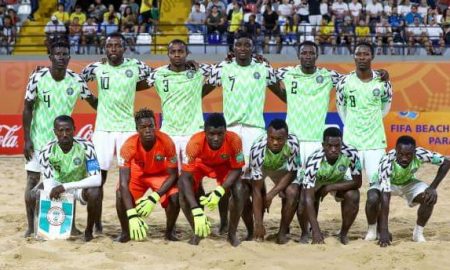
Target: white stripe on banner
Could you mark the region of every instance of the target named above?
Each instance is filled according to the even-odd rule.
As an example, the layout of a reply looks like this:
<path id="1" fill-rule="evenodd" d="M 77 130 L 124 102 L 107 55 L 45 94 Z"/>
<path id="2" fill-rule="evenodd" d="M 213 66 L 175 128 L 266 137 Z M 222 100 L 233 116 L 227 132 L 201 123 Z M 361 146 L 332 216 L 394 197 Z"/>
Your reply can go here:
<path id="1" fill-rule="evenodd" d="M 40 195 L 39 210 L 37 222 L 38 222 L 38 226 L 36 237 L 45 240 L 66 239 L 70 237 L 71 229 L 72 229 L 74 205 L 74 196 L 69 193 L 62 193 L 59 200 L 50 200 L 48 192 L 41 190 Z"/>

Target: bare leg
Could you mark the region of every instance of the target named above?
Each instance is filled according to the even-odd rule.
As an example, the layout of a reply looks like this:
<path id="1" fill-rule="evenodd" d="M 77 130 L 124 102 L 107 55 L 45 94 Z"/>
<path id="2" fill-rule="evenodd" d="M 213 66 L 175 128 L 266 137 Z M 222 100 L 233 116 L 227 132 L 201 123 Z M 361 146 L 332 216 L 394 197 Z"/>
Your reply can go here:
<path id="1" fill-rule="evenodd" d="M 298 185 L 294 184 L 290 184 L 285 191 L 286 198 L 282 208 L 281 215 L 280 227 L 277 238 L 277 244 L 286 244 L 289 240 L 287 236 L 289 232 L 289 227 L 295 214 L 298 204 L 299 194 L 299 190 Z"/>
<path id="2" fill-rule="evenodd" d="M 232 246 L 237 246 L 241 243 L 237 237 L 237 229 L 240 218 L 243 212 L 245 202 L 249 195 L 249 190 L 248 186 L 244 184 L 242 179 L 238 179 L 231 188 L 232 195 L 231 199 L 230 212 L 230 222 L 228 232 L 228 240 Z"/>
<path id="3" fill-rule="evenodd" d="M 98 207 L 98 206 L 100 202 L 100 195 L 101 187 L 97 187 L 95 188 L 91 188 L 83 190 L 83 194 L 82 195 L 87 202 L 87 225 L 85 231 L 85 241 L 91 241 L 93 238 L 93 230 L 95 219 L 98 218 L 99 212 L 101 208 Z"/>
<path id="4" fill-rule="evenodd" d="M 227 191 L 221 199 L 219 203 L 220 224 L 219 230 L 219 234 L 222 235 L 226 233 L 228 228 L 228 209 L 230 196 L 231 192 Z"/>
<path id="5" fill-rule="evenodd" d="M 121 232 L 118 237 L 113 240 L 119 242 L 124 243 L 130 241 L 129 228 L 128 219 L 126 213 L 125 207 L 123 205 L 122 198 L 120 192 L 121 191 L 116 191 L 116 209 L 120 224 L 121 228 Z"/>
<path id="6" fill-rule="evenodd" d="M 179 192 L 179 194 L 180 206 L 183 212 L 191 227 L 193 235 L 192 236 L 188 243 L 192 245 L 198 245 L 201 239 L 201 238 L 195 235 L 194 232 L 195 227 L 194 226 L 194 221 L 191 210 L 187 201 L 183 193 L 181 192 Z"/>
<path id="7" fill-rule="evenodd" d="M 357 215 L 359 210 L 359 199 L 360 197 L 359 190 L 349 190 L 344 193 L 343 198 L 344 196 L 344 201 L 341 202 L 341 206 L 342 224 L 339 237 L 341 243 L 345 245 L 348 244 L 348 238 L 347 234 Z"/>
<path id="8" fill-rule="evenodd" d="M 25 196 L 24 194 L 26 209 L 27 219 L 28 223 L 28 227 L 24 235 L 24 237 L 30 237 L 33 233 L 34 235 L 34 220 L 36 203 L 36 199 L 33 193 L 32 189 L 39 183 L 40 177 L 40 173 L 38 172 L 27 171 L 27 182 L 25 190 Z"/>
<path id="9" fill-rule="evenodd" d="M 101 169 L 102 181 L 102 185 L 100 189 L 99 198 L 99 205 L 98 203 L 99 212 L 96 218 L 95 223 L 95 229 L 96 233 L 101 233 L 103 232 L 103 228 L 101 219 L 102 213 L 103 192 L 103 187 L 106 181 L 108 171 L 102 170 Z"/>
<path id="10" fill-rule="evenodd" d="M 169 198 L 169 204 L 166 209 L 165 209 L 167 222 L 166 223 L 166 231 L 165 235 L 166 239 L 170 240 L 171 241 L 179 241 L 179 240 L 176 235 L 175 224 L 179 214 L 180 210 L 179 194 L 177 193 L 172 195 Z"/>

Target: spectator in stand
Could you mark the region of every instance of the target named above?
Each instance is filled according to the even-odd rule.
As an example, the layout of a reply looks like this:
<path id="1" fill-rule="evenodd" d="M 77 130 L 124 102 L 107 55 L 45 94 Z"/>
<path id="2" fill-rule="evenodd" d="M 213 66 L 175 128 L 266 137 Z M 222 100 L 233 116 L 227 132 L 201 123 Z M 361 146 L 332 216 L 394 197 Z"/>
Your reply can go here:
<path id="1" fill-rule="evenodd" d="M 321 23 L 322 17 L 322 16 L 320 8 L 320 0 L 308 0 L 309 14 L 309 22 L 315 29 L 316 27 L 318 28 Z M 300 20 L 300 24 L 301 23 L 305 21 Z"/>
<path id="2" fill-rule="evenodd" d="M 64 24 L 58 20 L 58 19 L 54 14 L 46 25 L 44 29 L 44 31 L 46 35 L 45 45 L 46 45 L 48 52 L 50 48 L 50 46 L 56 39 L 65 38 L 66 38 L 66 28 Z"/>
<path id="3" fill-rule="evenodd" d="M 93 16 L 89 16 L 86 22 L 83 24 L 82 29 L 82 34 L 81 41 L 82 47 L 81 52 L 83 55 L 85 51 L 85 47 L 88 45 L 94 45 L 96 53 L 97 53 L 98 47 L 98 41 L 97 30 L 98 26 L 94 19 L 97 18 Z"/>
<path id="4" fill-rule="evenodd" d="M 393 45 L 393 34 L 392 29 L 386 17 L 382 16 L 380 21 L 376 25 L 376 29 L 375 34 L 377 42 L 377 53 L 378 55 L 382 54 L 382 48 L 384 45 L 388 45 L 392 56 L 394 53 L 395 55 Z"/>
<path id="5" fill-rule="evenodd" d="M 20 21 L 20 17 L 17 14 L 16 10 L 15 10 L 11 8 L 12 9 L 8 9 L 8 15 L 11 19 L 11 21 L 12 25 L 17 26 Z"/>
<path id="6" fill-rule="evenodd" d="M 341 45 L 345 45 L 348 49 L 350 54 L 352 53 L 353 49 L 352 49 L 354 42 L 354 38 L 355 34 L 354 29 L 353 20 L 350 16 L 346 16 L 344 19 L 344 23 L 343 23 L 339 26 L 338 31 L 339 42 Z"/>
<path id="7" fill-rule="evenodd" d="M 6 12 L 6 6 L 2 4 L 0 4 L 0 28 L 3 24 L 3 20 L 6 15 L 7 15 Z"/>
<path id="8" fill-rule="evenodd" d="M 39 8 L 39 0 L 30 0 L 31 11 L 29 15 L 28 14 L 28 18 L 30 21 L 34 21 L 34 14 Z"/>
<path id="9" fill-rule="evenodd" d="M 324 54 L 324 49 L 321 45 L 325 44 L 327 45 L 331 44 L 332 46 L 332 52 L 335 53 L 336 51 L 336 40 L 335 27 L 334 23 L 329 16 L 324 16 L 322 20 L 322 23 L 316 36 L 316 42 L 321 48 L 321 53 Z"/>
<path id="10" fill-rule="evenodd" d="M 411 8 L 411 10 L 405 17 L 405 21 L 408 25 L 413 23 L 417 17 L 422 24 L 423 20 L 422 17 L 417 11 L 417 6 L 413 5 Z"/>
<path id="11" fill-rule="evenodd" d="M 110 4 L 108 7 L 108 11 L 103 14 L 103 22 L 109 21 L 109 17 L 110 19 L 112 15 L 114 18 L 114 23 L 118 26 L 121 18 L 121 14 L 118 12 L 116 12 L 113 4 Z"/>
<path id="12" fill-rule="evenodd" d="M 104 21 L 100 26 L 101 27 L 100 46 L 103 48 L 105 45 L 106 37 L 112 33 L 118 32 L 119 31 L 119 27 L 117 23 L 116 24 L 117 19 L 114 15 L 110 15 L 107 20 L 108 21 Z"/>
<path id="13" fill-rule="evenodd" d="M 149 33 L 151 32 L 158 33 L 158 29 L 157 28 L 159 21 L 159 10 L 157 6 L 153 6 L 150 0 L 142 0 L 140 11 L 140 17 L 139 21 L 140 25 L 140 32 L 145 32 Z"/>
<path id="14" fill-rule="evenodd" d="M 386 0 L 388 1 L 384 1 L 383 8 L 383 15 L 386 16 L 390 16 L 392 13 L 392 9 L 395 5 L 394 4 L 394 0 Z"/>
<path id="15" fill-rule="evenodd" d="M 134 52 L 135 54 L 139 54 L 138 50 L 137 52 L 136 49 L 136 43 L 137 29 L 137 25 L 134 25 L 128 24 L 123 27 L 122 33 L 124 37 L 131 52 Z"/>
<path id="16" fill-rule="evenodd" d="M 428 9 L 430 8 L 428 5 L 427 0 L 421 0 L 419 5 L 418 8 L 417 12 L 421 15 L 422 18 L 425 18 L 428 13 Z"/>
<path id="17" fill-rule="evenodd" d="M 72 23 L 74 18 L 77 17 L 78 19 L 79 24 L 82 25 L 84 24 L 86 20 L 86 16 L 82 9 L 80 5 L 76 5 L 75 7 L 75 11 L 70 14 L 70 22 Z"/>
<path id="18" fill-rule="evenodd" d="M 222 1 L 218 0 L 213 0 L 209 2 L 206 8 L 208 15 L 211 12 L 213 7 L 216 6 L 221 14 L 226 14 L 226 7 L 224 3 Z"/>
<path id="19" fill-rule="evenodd" d="M 75 50 L 76 54 L 79 54 L 79 50 L 82 32 L 82 29 L 79 18 L 75 16 L 76 17 L 73 17 L 69 26 L 69 40 L 71 48 L 75 46 Z"/>
<path id="20" fill-rule="evenodd" d="M 279 17 L 278 22 L 280 27 L 280 31 L 284 36 L 287 32 L 287 30 L 292 21 L 292 17 L 294 13 L 294 5 L 290 4 L 288 0 L 283 0 L 281 4 L 279 6 L 277 12 Z M 306 0 L 301 0 L 304 1 Z"/>
<path id="21" fill-rule="evenodd" d="M 205 32 L 206 14 L 200 10 L 200 4 L 201 3 L 197 2 L 194 5 L 194 10 L 190 13 L 187 21 L 186 22 L 186 26 L 188 29 L 190 33 L 201 33 L 203 34 Z"/>
<path id="22" fill-rule="evenodd" d="M 238 2 L 234 2 L 233 9 L 228 13 L 227 17 L 229 25 L 229 27 L 227 37 L 227 42 L 229 47 L 229 51 L 233 51 L 234 43 L 234 38 L 235 34 L 241 27 L 241 26 L 243 19 L 243 14 L 241 6 Z"/>
<path id="23" fill-rule="evenodd" d="M 361 19 L 355 29 L 356 43 L 366 42 L 371 43 L 372 43 L 371 40 L 370 29 L 366 23 L 366 21 Z"/>
<path id="24" fill-rule="evenodd" d="M 415 17 L 413 24 L 408 25 L 406 30 L 408 38 L 408 54 L 411 54 L 412 52 L 411 48 L 417 43 L 427 48 L 428 47 L 428 40 L 426 28 L 422 23 L 421 25 L 420 19 L 419 17 Z"/>
<path id="25" fill-rule="evenodd" d="M 320 13 L 323 19 L 323 16 L 330 16 L 331 18 L 331 14 L 329 9 L 328 0 L 321 0 L 320 9 Z"/>
<path id="26" fill-rule="evenodd" d="M 428 8 L 427 13 L 426 15 L 421 18 L 423 18 L 423 22 L 425 25 L 429 25 L 434 18 L 435 20 L 438 16 L 438 14 L 437 9 Z M 438 23 L 440 22 L 436 20 Z"/>
<path id="27" fill-rule="evenodd" d="M 428 52 L 433 55 L 442 55 L 444 51 L 445 48 L 444 33 L 443 29 L 439 26 L 434 18 L 433 18 L 430 23 L 426 28 L 427 35 L 429 40 L 427 48 Z M 439 49 L 435 49 L 435 47 L 439 47 Z"/>
<path id="28" fill-rule="evenodd" d="M 58 20 L 59 21 L 63 23 L 68 25 L 70 22 L 70 18 L 69 13 L 65 11 L 65 7 L 64 4 L 59 3 L 57 7 L 57 11 L 55 11 L 52 15 L 52 16 L 56 16 Z"/>
<path id="29" fill-rule="evenodd" d="M 223 15 L 219 12 L 219 8 L 217 6 L 213 6 L 210 13 L 207 18 L 206 22 L 208 35 L 215 33 L 213 32 L 218 32 L 220 36 L 220 40 L 226 29 L 225 19 Z"/>
<path id="30" fill-rule="evenodd" d="M 299 37 L 298 42 L 301 43 L 305 41 L 310 41 L 314 42 L 315 41 L 315 37 L 316 29 L 318 30 L 320 26 L 314 26 L 309 23 L 306 21 L 302 21 L 298 26 L 298 33 Z"/>
<path id="31" fill-rule="evenodd" d="M 368 13 L 369 17 L 369 25 L 371 32 L 371 33 L 375 33 L 375 28 L 377 23 L 380 22 L 380 18 L 383 12 L 383 7 L 381 3 L 376 0 L 372 0 L 372 3 L 368 3 L 366 7 L 366 12 Z"/>
<path id="32" fill-rule="evenodd" d="M 344 21 L 345 16 L 347 16 L 349 12 L 348 4 L 344 2 L 342 1 L 344 0 L 337 0 L 337 1 L 333 3 L 331 7 L 332 13 L 335 19 L 335 23 L 336 27 L 341 23 Z"/>
<path id="33" fill-rule="evenodd" d="M 230 14 L 228 13 L 234 9 L 234 5 L 240 3 L 241 5 L 241 10 L 239 11 L 244 12 L 242 6 L 241 2 L 237 0 L 231 0 L 231 3 L 229 0 L 229 4 L 226 6 L 226 10 L 225 14 Z"/>
<path id="34" fill-rule="evenodd" d="M 89 10 L 88 11 L 88 16 L 94 16 L 97 22 L 102 22 L 104 13 L 108 10 L 104 4 L 102 4 L 102 0 L 95 0 L 94 4 L 90 6 Z"/>
<path id="35" fill-rule="evenodd" d="M 402 0 L 398 6 L 398 12 L 401 16 L 405 17 L 411 10 L 411 5 L 409 0 Z"/>
<path id="36" fill-rule="evenodd" d="M 361 2 L 360 4 L 358 1 L 359 0 L 352 0 L 350 4 L 349 2 L 349 7 L 350 15 L 352 19 L 353 23 L 353 25 L 356 25 L 359 20 L 362 8 Z"/>
<path id="37" fill-rule="evenodd" d="M 206 13 L 204 14 L 208 15 L 206 8 L 202 0 L 198 0 L 194 2 L 194 4 L 197 3 L 201 4 L 200 5 L 200 11 Z M 191 12 L 195 10 L 195 6 L 193 5 L 191 9 Z"/>
<path id="38" fill-rule="evenodd" d="M 272 5 L 271 4 L 267 4 L 263 15 L 264 40 L 264 53 L 269 53 L 269 42 L 271 39 L 275 40 L 277 47 L 277 53 L 281 53 L 281 43 L 280 28 L 278 24 L 279 15 L 272 9 Z"/>
<path id="39" fill-rule="evenodd" d="M 131 7 L 129 5 L 125 10 L 121 22 L 122 31 L 124 31 L 123 29 L 126 27 L 131 27 L 133 30 L 130 32 L 137 32 L 138 30 L 138 19 L 136 14 L 134 13 L 133 12 Z"/>
<path id="40" fill-rule="evenodd" d="M 287 31 L 286 29 L 287 34 L 285 38 L 285 41 L 289 44 L 293 45 L 297 43 L 298 43 L 299 37 L 299 32 L 298 34 L 299 28 L 298 30 L 301 19 L 300 20 L 301 16 L 298 14 L 294 14 L 291 22 L 287 27 Z M 307 20 L 303 20 L 303 21 L 308 22 Z"/>
<path id="41" fill-rule="evenodd" d="M 450 0 L 437 0 L 436 6 L 441 10 L 444 12 L 450 8 Z"/>
<path id="42" fill-rule="evenodd" d="M 2 33 L 1 46 L 6 48 L 6 52 L 7 54 L 11 54 L 16 40 L 17 35 L 17 31 L 16 27 L 12 23 L 11 17 L 9 15 L 5 15 L 3 19 L 3 26 Z"/>
<path id="43" fill-rule="evenodd" d="M 256 16 L 255 14 L 251 14 L 249 17 L 249 21 L 244 24 L 243 31 L 247 33 L 252 40 L 254 45 L 254 51 L 255 53 L 257 49 L 258 39 L 259 35 L 260 37 L 261 31 L 261 26 L 256 20 Z"/>
<path id="44" fill-rule="evenodd" d="M 122 3 L 119 8 L 119 11 L 122 17 L 123 17 L 124 13 L 125 15 L 125 10 L 128 6 L 129 8 L 129 1 L 127 0 L 122 0 Z"/>
<path id="45" fill-rule="evenodd" d="M 263 2 L 261 6 L 260 7 L 260 14 L 263 14 L 266 8 L 267 4 L 270 4 L 271 2 L 271 0 L 263 0 Z M 272 5 L 272 10 L 276 11 L 273 6 Z"/>
<path id="46" fill-rule="evenodd" d="M 404 18 L 399 14 L 397 9 L 395 6 L 392 10 L 392 14 L 388 17 L 388 21 L 390 25 L 392 28 L 393 32 L 400 31 L 403 27 L 405 24 Z"/>
<path id="47" fill-rule="evenodd" d="M 132 11 L 135 15 L 138 15 L 139 11 L 139 7 L 140 8 L 138 4 L 137 5 L 136 0 L 129 0 L 129 6 L 131 7 Z"/>
<path id="48" fill-rule="evenodd" d="M 294 6 L 296 12 L 295 13 L 299 16 L 299 20 L 298 23 L 300 23 L 300 21 L 308 21 L 309 23 L 309 4 L 308 0 L 300 0 L 300 2 Z M 281 4 L 279 7 L 279 11 L 280 13 Z M 285 0 L 284 0 L 286 2 L 290 2 Z"/>

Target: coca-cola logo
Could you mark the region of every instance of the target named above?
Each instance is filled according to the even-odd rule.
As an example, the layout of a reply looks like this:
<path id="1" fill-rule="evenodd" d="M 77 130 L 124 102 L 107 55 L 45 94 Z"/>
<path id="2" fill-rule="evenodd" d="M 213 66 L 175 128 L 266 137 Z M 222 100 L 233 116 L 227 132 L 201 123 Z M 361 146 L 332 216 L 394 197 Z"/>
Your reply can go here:
<path id="1" fill-rule="evenodd" d="M 78 137 L 79 137 L 83 138 L 87 140 L 91 140 L 93 132 L 93 125 L 91 124 L 87 124 L 80 129 L 76 135 Z"/>
<path id="2" fill-rule="evenodd" d="M 18 132 L 21 128 L 23 126 L 19 125 L 15 125 L 11 126 L 5 125 L 0 125 L 0 147 L 5 148 L 17 148 L 19 147 L 18 138 Z"/>

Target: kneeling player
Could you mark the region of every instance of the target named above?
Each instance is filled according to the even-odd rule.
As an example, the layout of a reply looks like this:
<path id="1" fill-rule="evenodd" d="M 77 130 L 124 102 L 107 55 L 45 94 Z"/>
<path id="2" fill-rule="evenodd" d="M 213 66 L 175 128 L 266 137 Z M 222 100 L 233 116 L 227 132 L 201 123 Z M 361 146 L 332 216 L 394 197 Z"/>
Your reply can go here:
<path id="1" fill-rule="evenodd" d="M 250 166 L 252 177 L 252 189 L 253 209 L 255 220 L 255 240 L 264 240 L 265 230 L 263 223 L 264 208 L 268 211 L 273 199 L 276 195 L 280 194 L 282 198 L 282 205 L 280 226 L 277 238 L 277 243 L 283 244 L 288 242 L 287 234 L 289 230 L 289 226 L 297 209 L 299 193 L 299 182 L 296 181 L 297 173 L 301 166 L 300 157 L 299 143 L 296 136 L 288 133 L 288 127 L 285 121 L 280 119 L 275 119 L 270 123 L 266 134 L 257 140 L 253 145 L 250 151 Z M 267 194 L 264 181 L 267 176 L 271 178 L 275 185 Z"/>
<path id="2" fill-rule="evenodd" d="M 450 161 L 443 156 L 439 154 L 420 147 L 416 147 L 416 142 L 411 136 L 402 136 L 397 139 L 396 148 L 390 151 L 384 156 L 380 162 L 378 173 L 378 177 L 372 180 L 368 193 L 366 213 L 369 221 L 372 221 L 365 240 L 375 240 L 377 235 L 377 228 L 376 223 L 378 215 L 378 209 L 380 209 L 379 220 L 379 242 L 380 246 L 384 247 L 390 244 L 391 239 L 388 228 L 388 220 L 390 199 L 391 195 L 396 195 L 405 199 L 410 207 L 420 204 L 418 209 L 416 225 L 414 229 L 412 239 L 416 242 L 424 242 L 426 241 L 423 235 L 423 230 L 432 213 L 434 206 L 437 201 L 437 194 L 436 189 L 446 175 L 450 168 Z M 425 161 L 440 166 L 433 182 L 429 185 L 415 178 L 415 173 Z"/>
<path id="3" fill-rule="evenodd" d="M 342 225 L 339 235 L 340 242 L 347 245 L 348 241 L 347 234 L 357 215 L 359 208 L 359 202 L 360 196 L 359 189 L 362 183 L 361 168 L 357 150 L 347 145 L 342 142 L 342 134 L 340 130 L 334 127 L 330 127 L 324 131 L 322 148 L 316 151 L 310 156 L 306 162 L 305 173 L 303 181 L 302 199 L 300 207 L 304 207 L 307 209 L 303 209 L 301 242 L 304 243 L 308 242 L 307 220 L 304 215 L 306 211 L 312 230 L 313 244 L 319 243 L 323 243 L 323 236 L 320 230 L 317 218 L 320 201 L 329 193 L 335 197 L 336 201 L 341 202 Z M 351 177 L 347 174 L 350 168 Z"/>
<path id="4" fill-rule="evenodd" d="M 208 206 L 209 210 L 214 210 L 218 205 L 224 195 L 229 189 L 231 192 L 231 203 L 229 208 L 230 216 L 230 221 L 228 231 L 228 239 L 233 246 L 239 245 L 240 243 L 236 236 L 237 227 L 244 207 L 244 197 L 247 198 L 250 192 L 246 190 L 240 179 L 241 172 L 244 165 L 244 157 L 242 151 L 242 141 L 236 133 L 226 130 L 226 123 L 224 117 L 220 114 L 211 114 L 205 122 L 204 131 L 193 135 L 187 145 L 186 152 L 187 162 L 184 162 L 181 175 L 179 180 L 180 196 L 180 201 L 182 209 L 191 226 L 194 231 L 194 235 L 189 243 L 197 245 L 202 237 L 208 236 L 210 232 L 210 225 L 204 213 L 202 206 Z M 207 196 L 202 196 L 201 182 L 204 177 L 208 177 L 215 178 L 218 184 L 214 191 Z"/>
<path id="5" fill-rule="evenodd" d="M 73 194 L 75 199 L 79 201 L 82 205 L 87 205 L 87 225 L 85 231 L 85 240 L 89 241 L 93 239 L 93 232 L 94 220 L 100 215 L 99 208 L 101 178 L 100 169 L 93 144 L 81 138 L 74 137 L 74 120 L 69 116 L 63 115 L 57 117 L 54 121 L 54 132 L 57 139 L 48 143 L 40 153 L 39 161 L 43 169 L 44 181 L 43 179 L 44 190 L 50 191 L 50 199 L 57 199 L 64 192 Z"/>
<path id="6" fill-rule="evenodd" d="M 155 120 L 153 111 L 143 108 L 135 114 L 135 121 L 138 134 L 132 135 L 123 145 L 120 153 L 123 163 L 119 164 L 120 168 L 120 180 L 119 187 L 116 193 L 116 207 L 122 230 L 121 234 L 116 240 L 120 242 L 126 242 L 130 240 L 135 240 L 140 241 L 145 239 L 148 227 L 144 220 L 144 218 L 149 216 L 158 202 L 164 207 L 167 219 L 165 237 L 169 240 L 176 241 L 175 224 L 180 209 L 179 205 L 178 192 L 176 185 L 178 175 L 177 164 L 177 157 L 174 143 L 167 134 L 155 130 Z M 149 188 L 153 192 L 147 197 L 142 197 Z"/>

